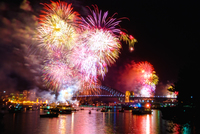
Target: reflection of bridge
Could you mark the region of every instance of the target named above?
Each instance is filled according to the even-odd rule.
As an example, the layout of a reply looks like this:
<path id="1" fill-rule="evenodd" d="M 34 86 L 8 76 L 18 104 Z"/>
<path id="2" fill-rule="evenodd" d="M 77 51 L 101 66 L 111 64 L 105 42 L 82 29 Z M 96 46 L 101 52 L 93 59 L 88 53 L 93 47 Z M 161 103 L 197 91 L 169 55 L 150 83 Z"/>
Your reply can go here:
<path id="1" fill-rule="evenodd" d="M 125 100 L 126 94 L 122 92 L 115 89 L 109 88 L 111 87 L 104 86 L 100 86 L 101 92 L 99 94 L 89 95 L 83 95 L 73 96 L 73 98 L 117 98 L 122 101 L 121 102 Z M 129 95 L 128 98 L 129 102 L 142 102 L 161 103 L 165 102 L 168 103 L 172 103 L 176 102 L 176 97 L 161 96 L 147 97 L 143 97 L 139 96 Z"/>

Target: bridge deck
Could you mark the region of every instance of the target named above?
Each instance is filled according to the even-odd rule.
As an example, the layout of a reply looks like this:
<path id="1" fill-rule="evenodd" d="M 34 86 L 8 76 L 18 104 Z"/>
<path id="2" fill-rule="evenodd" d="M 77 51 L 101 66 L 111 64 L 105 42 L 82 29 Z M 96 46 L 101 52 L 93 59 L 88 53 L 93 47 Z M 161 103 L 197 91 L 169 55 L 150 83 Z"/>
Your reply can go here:
<path id="1" fill-rule="evenodd" d="M 111 97 L 109 98 L 117 97 L 115 98 L 125 97 L 125 95 L 81 95 L 77 96 L 73 96 L 74 98 L 87 97 L 109 97 L 107 98 Z M 174 99 L 178 99 L 175 97 L 161 96 L 146 97 L 134 96 L 130 96 L 130 100 L 131 98 L 142 99 L 154 99 L 158 98 L 163 99 L 161 98 L 165 99 L 163 98 L 167 99 L 165 98 Z"/>

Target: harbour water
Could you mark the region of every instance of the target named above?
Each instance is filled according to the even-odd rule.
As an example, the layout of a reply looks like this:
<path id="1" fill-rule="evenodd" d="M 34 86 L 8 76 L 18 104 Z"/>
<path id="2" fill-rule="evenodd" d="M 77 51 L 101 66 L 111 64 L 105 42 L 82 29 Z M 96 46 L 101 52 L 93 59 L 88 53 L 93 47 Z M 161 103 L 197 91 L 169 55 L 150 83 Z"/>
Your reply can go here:
<path id="1" fill-rule="evenodd" d="M 41 110 L 31 111 L 24 111 L 21 113 L 6 113 L 1 121 L 0 130 L 0 134 L 190 134 L 197 133 L 196 127 L 190 122 L 182 124 L 174 123 L 173 121 L 167 120 L 162 119 L 162 113 L 158 110 L 153 110 L 153 113 L 150 115 L 132 115 L 131 111 L 119 112 L 116 111 L 112 112 L 106 112 L 96 111 L 96 109 L 92 110 L 89 108 L 85 108 L 84 110 L 80 110 L 72 113 L 73 114 L 64 114 L 60 115 L 56 118 L 40 118 Z M 89 110 L 91 110 L 91 114 L 88 114 Z"/>

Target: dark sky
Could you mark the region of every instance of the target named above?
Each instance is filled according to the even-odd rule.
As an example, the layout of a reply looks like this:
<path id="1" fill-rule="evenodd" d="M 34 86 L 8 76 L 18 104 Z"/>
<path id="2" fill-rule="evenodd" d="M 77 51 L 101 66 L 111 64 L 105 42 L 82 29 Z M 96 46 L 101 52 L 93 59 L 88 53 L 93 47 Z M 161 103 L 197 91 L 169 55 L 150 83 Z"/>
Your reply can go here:
<path id="1" fill-rule="evenodd" d="M 194 60 L 194 56 L 198 56 L 199 34 L 199 26 L 200 22 L 199 17 L 199 2 L 191 0 L 187 1 L 161 0 L 157 1 L 125 0 L 89 0 L 79 1 L 73 1 L 75 10 L 77 9 L 80 14 L 85 14 L 81 7 L 90 6 L 96 3 L 98 7 L 104 11 L 109 11 L 109 17 L 115 13 L 119 13 L 115 15 L 116 18 L 127 17 L 129 19 L 123 19 L 120 25 L 122 28 L 126 29 L 128 33 L 134 36 L 139 41 L 135 45 L 134 52 L 130 53 L 126 44 L 123 42 L 123 48 L 119 59 L 118 59 L 116 64 L 109 68 L 109 71 L 105 78 L 105 83 L 107 84 L 112 83 L 110 78 L 114 76 L 113 74 L 126 64 L 132 60 L 137 61 L 149 61 L 154 67 L 156 72 L 159 77 L 160 82 L 165 83 L 169 81 L 173 82 L 177 81 L 178 73 L 179 69 L 190 60 Z M 24 42 L 23 38 L 19 42 L 19 39 L 23 34 L 19 27 L 23 29 L 34 22 L 29 17 L 33 14 L 37 16 L 42 7 L 39 3 L 48 2 L 47 0 L 33 0 L 29 1 L 29 4 L 24 4 L 24 8 L 20 8 L 22 4 L 22 1 L 10 0 L 5 0 L 0 3 L 1 20 L 0 27 L 0 37 L 1 41 L 0 56 L 0 72 L 2 77 L 0 80 L 0 84 L 4 83 L 2 89 L 11 88 L 15 88 L 17 87 L 21 89 L 30 88 L 34 87 L 34 84 L 38 84 L 29 73 L 34 72 L 29 70 L 25 64 L 24 51 L 19 49 Z M 22 24 L 18 24 L 17 30 L 13 24 L 15 20 L 14 18 L 18 20 Z M 13 36 L 20 30 L 20 35 Z M 14 83 L 16 85 L 12 86 L 9 83 Z M 25 17 L 20 19 L 20 15 Z M 9 23 L 9 27 L 4 25 Z M 24 80 L 24 85 L 18 83 L 23 83 Z M 31 36 L 31 29 L 29 33 Z M 25 43 L 31 43 L 30 41 Z M 8 84 L 5 84 L 6 81 Z"/>
<path id="2" fill-rule="evenodd" d="M 128 1 L 117 0 L 119 1 L 111 0 L 93 0 L 93 3 L 95 3 L 101 7 L 110 11 L 117 12 L 119 17 L 129 17 L 130 21 L 125 20 L 121 22 L 121 27 L 127 29 L 128 33 L 133 35 L 138 41 L 135 45 L 135 50 L 131 54 L 127 51 L 123 49 L 122 54 L 121 60 L 132 59 L 138 61 L 148 61 L 154 66 L 155 70 L 159 76 L 160 81 L 164 82 L 173 80 L 177 80 L 178 71 L 180 67 L 184 65 L 190 58 L 191 54 L 194 54 L 199 44 L 199 40 L 198 38 L 200 34 L 199 29 L 200 20 L 198 16 L 200 11 L 198 7 L 199 3 L 194 1 L 157 1 L 139 1 L 141 0 L 133 1 Z"/>

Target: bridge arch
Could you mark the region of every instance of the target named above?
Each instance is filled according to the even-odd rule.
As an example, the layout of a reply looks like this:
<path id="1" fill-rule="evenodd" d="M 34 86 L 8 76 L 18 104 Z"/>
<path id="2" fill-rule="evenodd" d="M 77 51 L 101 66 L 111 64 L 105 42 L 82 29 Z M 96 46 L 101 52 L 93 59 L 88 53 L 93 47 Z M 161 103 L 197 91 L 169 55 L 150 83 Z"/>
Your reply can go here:
<path id="1" fill-rule="evenodd" d="M 97 88 L 99 88 L 110 93 L 111 95 L 121 97 L 125 95 L 124 93 L 115 89 L 105 86 L 102 85 Z"/>

